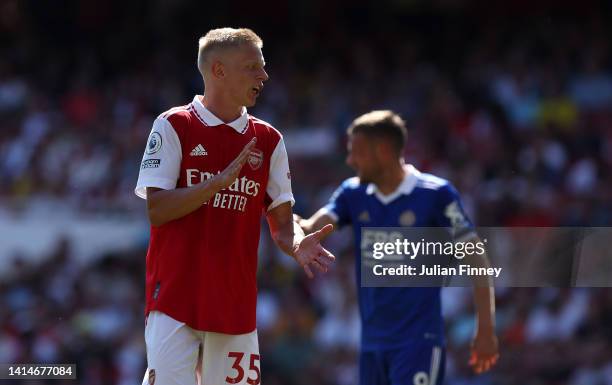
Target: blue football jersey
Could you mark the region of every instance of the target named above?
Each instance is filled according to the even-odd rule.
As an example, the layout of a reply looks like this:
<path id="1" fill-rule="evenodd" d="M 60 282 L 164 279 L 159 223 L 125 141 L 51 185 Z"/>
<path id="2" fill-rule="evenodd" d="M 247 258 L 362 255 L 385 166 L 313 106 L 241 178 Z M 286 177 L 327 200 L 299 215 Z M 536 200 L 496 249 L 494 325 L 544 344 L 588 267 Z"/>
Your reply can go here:
<path id="1" fill-rule="evenodd" d="M 339 226 L 351 224 L 353 228 L 356 257 L 355 264 L 360 312 L 362 323 L 362 350 L 394 349 L 427 340 L 442 345 L 444 344 L 444 334 L 439 287 L 361 287 L 361 246 L 361 227 L 447 227 L 455 238 L 471 236 L 474 232 L 473 224 L 465 213 L 457 191 L 448 181 L 419 171 L 409 165 L 407 176 L 395 192 L 389 195 L 382 195 L 373 184 L 361 184 L 357 177 L 346 179 L 334 193 L 325 207 L 329 215 L 333 217 Z"/>

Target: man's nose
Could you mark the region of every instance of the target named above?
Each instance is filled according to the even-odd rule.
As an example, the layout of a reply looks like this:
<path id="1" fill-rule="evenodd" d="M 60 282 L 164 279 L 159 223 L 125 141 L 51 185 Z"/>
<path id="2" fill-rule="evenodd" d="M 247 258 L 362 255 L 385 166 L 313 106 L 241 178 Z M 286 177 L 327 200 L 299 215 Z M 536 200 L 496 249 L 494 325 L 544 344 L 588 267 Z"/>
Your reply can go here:
<path id="1" fill-rule="evenodd" d="M 259 79 L 263 82 L 267 81 L 269 78 L 269 76 L 266 71 L 262 68 L 259 75 Z"/>

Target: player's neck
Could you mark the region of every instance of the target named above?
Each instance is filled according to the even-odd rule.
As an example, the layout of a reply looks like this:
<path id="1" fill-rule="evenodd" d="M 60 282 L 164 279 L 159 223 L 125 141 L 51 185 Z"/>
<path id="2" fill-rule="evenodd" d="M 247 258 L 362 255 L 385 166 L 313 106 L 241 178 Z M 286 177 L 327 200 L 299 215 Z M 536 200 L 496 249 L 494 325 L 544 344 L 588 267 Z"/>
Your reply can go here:
<path id="1" fill-rule="evenodd" d="M 220 95 L 216 95 L 211 92 L 209 92 L 201 97 L 201 101 L 205 108 L 207 109 L 218 118 L 224 122 L 227 123 L 231 122 L 237 119 L 241 116 L 243 106 L 237 106 L 224 100 Z"/>
<path id="2" fill-rule="evenodd" d="M 380 180 L 376 182 L 377 189 L 384 195 L 388 195 L 392 193 L 397 190 L 397 189 L 403 181 L 406 175 L 406 171 L 404 169 L 402 164 L 398 164 L 397 166 L 391 167 L 385 170 L 382 174 Z"/>

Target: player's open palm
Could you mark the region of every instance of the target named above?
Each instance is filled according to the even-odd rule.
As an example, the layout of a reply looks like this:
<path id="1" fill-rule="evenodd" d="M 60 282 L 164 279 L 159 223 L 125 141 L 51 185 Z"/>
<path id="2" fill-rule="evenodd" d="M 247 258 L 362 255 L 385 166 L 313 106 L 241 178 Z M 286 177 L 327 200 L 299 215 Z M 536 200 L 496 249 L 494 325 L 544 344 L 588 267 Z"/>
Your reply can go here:
<path id="1" fill-rule="evenodd" d="M 494 332 L 477 332 L 477 333 L 472 342 L 471 347 L 471 351 L 469 363 L 472 367 L 475 373 L 479 374 L 488 371 L 491 367 L 495 365 L 499 357 L 498 342 Z"/>
<path id="2" fill-rule="evenodd" d="M 333 225 L 329 224 L 319 230 L 310 234 L 303 238 L 301 242 L 294 248 L 294 256 L 299 265 L 302 266 L 306 274 L 310 278 L 314 277 L 312 266 L 321 272 L 327 272 L 329 265 L 335 260 L 335 256 L 323 247 L 320 245 L 321 240 L 328 236 L 333 230 Z"/>
<path id="3" fill-rule="evenodd" d="M 256 138 L 253 138 L 250 142 L 246 144 L 242 151 L 240 153 L 221 173 L 216 176 L 216 181 L 218 184 L 220 190 L 226 188 L 232 184 L 239 175 L 240 171 L 248 159 L 252 150 L 256 143 Z"/>

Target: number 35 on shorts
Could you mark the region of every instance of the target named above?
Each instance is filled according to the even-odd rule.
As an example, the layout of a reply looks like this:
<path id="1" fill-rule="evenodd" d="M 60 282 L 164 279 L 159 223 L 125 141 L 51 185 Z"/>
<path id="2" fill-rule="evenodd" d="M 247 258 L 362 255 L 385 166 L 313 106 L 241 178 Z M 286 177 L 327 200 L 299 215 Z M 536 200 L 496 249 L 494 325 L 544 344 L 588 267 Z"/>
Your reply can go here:
<path id="1" fill-rule="evenodd" d="M 260 371 L 259 364 L 260 356 L 257 354 L 253 354 L 247 355 L 243 352 L 229 352 L 228 355 L 229 365 L 233 371 L 232 376 L 226 376 L 225 382 L 229 384 L 237 384 L 242 383 L 246 375 L 246 384 L 253 385 L 260 385 Z"/>

